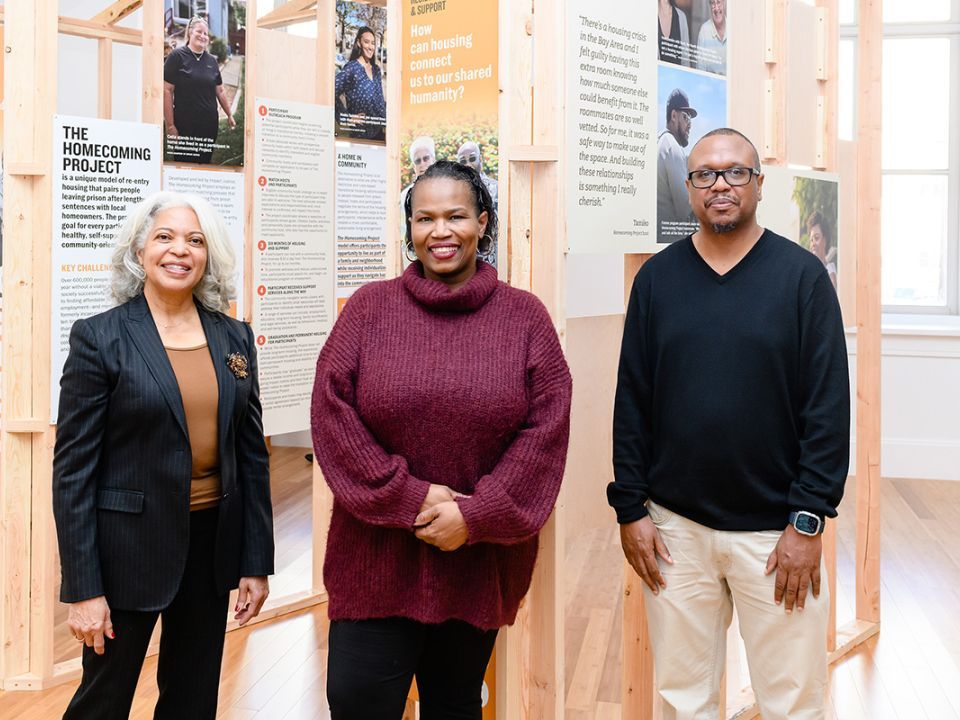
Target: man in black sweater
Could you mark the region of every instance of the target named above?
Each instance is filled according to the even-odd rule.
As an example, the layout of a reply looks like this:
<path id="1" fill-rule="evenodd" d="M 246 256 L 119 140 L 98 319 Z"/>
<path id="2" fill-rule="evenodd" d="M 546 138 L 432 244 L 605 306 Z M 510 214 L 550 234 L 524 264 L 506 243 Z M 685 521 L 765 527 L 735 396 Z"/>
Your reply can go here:
<path id="1" fill-rule="evenodd" d="M 614 481 L 607 487 L 608 501 L 616 511 L 624 555 L 644 582 L 658 689 L 664 704 L 664 719 L 716 717 L 725 656 L 725 634 L 736 604 L 756 696 L 764 720 L 818 720 L 824 717 L 828 599 L 821 587 L 821 534 L 825 516 L 835 517 L 847 473 L 849 457 L 849 382 L 844 332 L 836 294 L 822 263 L 803 248 L 759 226 L 755 218 L 763 183 L 758 154 L 750 141 L 736 130 L 720 129 L 705 135 L 690 153 L 687 188 L 700 230 L 662 251 L 643 266 L 634 281 L 625 321 L 614 413 Z"/>

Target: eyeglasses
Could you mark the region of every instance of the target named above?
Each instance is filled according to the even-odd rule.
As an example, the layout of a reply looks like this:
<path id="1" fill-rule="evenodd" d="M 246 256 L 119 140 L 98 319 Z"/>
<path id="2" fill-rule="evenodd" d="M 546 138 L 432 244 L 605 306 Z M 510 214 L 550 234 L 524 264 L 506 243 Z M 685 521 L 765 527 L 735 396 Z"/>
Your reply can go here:
<path id="1" fill-rule="evenodd" d="M 413 163 L 416 165 L 424 164 L 433 161 L 433 155 L 425 155 L 423 156 L 418 156 L 414 158 Z"/>
<path id="2" fill-rule="evenodd" d="M 743 186 L 749 184 L 753 176 L 761 174 L 759 169 L 743 167 L 733 167 L 723 170 L 710 170 L 706 169 L 690 172 L 687 176 L 693 187 L 700 189 L 707 189 L 713 187 L 719 177 L 722 177 L 729 186 Z"/>
<path id="3" fill-rule="evenodd" d="M 692 117 L 687 111 L 681 110 L 679 111 L 681 115 L 688 123 L 692 121 Z"/>
<path id="4" fill-rule="evenodd" d="M 466 155 L 458 157 L 458 162 L 461 164 L 466 164 L 473 163 L 477 162 L 478 158 L 477 154 L 469 154 L 471 155 Z"/>

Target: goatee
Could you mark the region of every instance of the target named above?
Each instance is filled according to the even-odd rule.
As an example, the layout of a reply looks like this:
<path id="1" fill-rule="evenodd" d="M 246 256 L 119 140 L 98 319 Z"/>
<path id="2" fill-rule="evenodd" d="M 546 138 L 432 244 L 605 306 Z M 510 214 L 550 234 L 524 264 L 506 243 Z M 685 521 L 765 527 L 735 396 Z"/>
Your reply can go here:
<path id="1" fill-rule="evenodd" d="M 737 228 L 738 224 L 737 222 L 730 222 L 728 223 L 714 223 L 712 227 L 716 234 L 723 234 L 731 232 Z"/>

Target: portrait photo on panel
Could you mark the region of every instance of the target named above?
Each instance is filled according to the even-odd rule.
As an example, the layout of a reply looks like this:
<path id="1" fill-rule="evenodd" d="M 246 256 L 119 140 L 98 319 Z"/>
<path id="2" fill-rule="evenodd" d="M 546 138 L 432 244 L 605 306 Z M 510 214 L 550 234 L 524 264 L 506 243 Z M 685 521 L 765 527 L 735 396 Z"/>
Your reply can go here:
<path id="1" fill-rule="evenodd" d="M 660 61 L 697 69 L 726 76 L 727 36 L 727 0 L 658 0 L 658 56 Z"/>
<path id="2" fill-rule="evenodd" d="M 660 65 L 658 71 L 657 199 L 658 243 L 672 243 L 696 231 L 698 224 L 690 206 L 686 184 L 688 170 L 687 159 L 696 142 L 707 132 L 727 125 L 727 83 L 725 79 L 689 71 L 669 65 Z"/>
<path id="3" fill-rule="evenodd" d="M 362 2 L 348 2 L 337 0 L 335 7 L 335 91 L 335 134 L 338 138 L 362 140 L 384 143 L 387 119 L 385 93 L 387 66 L 386 36 L 387 30 L 387 9 Z"/>
<path id="4" fill-rule="evenodd" d="M 839 200 L 839 178 L 836 174 L 779 167 L 764 168 L 763 200 L 758 207 L 758 216 L 763 224 L 780 234 L 796 242 L 816 256 L 823 265 L 835 290 L 838 286 L 839 269 L 840 227 Z"/>
<path id="5" fill-rule="evenodd" d="M 246 28 L 246 0 L 164 0 L 163 118 L 165 144 L 164 161 L 226 166 L 242 166 L 244 159 L 244 83 Z"/>

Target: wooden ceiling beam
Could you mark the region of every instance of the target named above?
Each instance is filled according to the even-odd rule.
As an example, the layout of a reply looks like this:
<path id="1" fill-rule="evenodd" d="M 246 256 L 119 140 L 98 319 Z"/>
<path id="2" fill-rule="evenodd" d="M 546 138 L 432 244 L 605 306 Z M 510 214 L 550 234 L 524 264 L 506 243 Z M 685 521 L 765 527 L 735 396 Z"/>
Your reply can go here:
<path id="1" fill-rule="evenodd" d="M 317 0 L 291 0 L 285 4 L 266 14 L 257 21 L 257 26 L 261 28 L 276 28 L 316 18 L 316 10 Z"/>
<path id="2" fill-rule="evenodd" d="M 116 0 L 111 5 L 94 16 L 90 21 L 95 23 L 113 25 L 134 12 L 142 6 L 142 0 Z"/>

